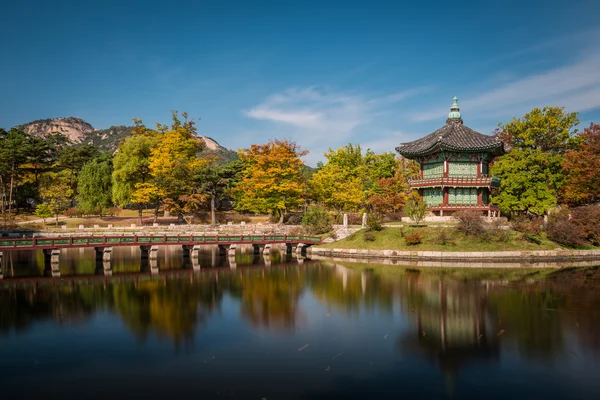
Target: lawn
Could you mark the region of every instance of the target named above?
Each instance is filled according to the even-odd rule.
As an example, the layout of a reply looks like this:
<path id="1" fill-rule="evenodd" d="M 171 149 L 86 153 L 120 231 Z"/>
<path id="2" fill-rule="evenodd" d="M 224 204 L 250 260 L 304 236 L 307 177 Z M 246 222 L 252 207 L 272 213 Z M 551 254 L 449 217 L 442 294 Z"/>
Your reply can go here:
<path id="1" fill-rule="evenodd" d="M 422 227 L 405 226 L 401 227 L 386 227 L 379 231 L 374 231 L 368 233 L 363 229 L 339 241 L 318 246 L 328 248 L 387 250 L 412 251 L 438 251 L 471 252 L 529 250 L 553 250 L 561 246 L 549 240 L 543 235 L 527 239 L 523 233 L 510 230 L 490 230 L 480 236 L 467 236 L 452 227 L 436 227 L 428 226 Z M 421 236 L 421 244 L 407 245 L 405 237 L 416 233 Z M 370 233 L 373 240 L 367 240 Z"/>

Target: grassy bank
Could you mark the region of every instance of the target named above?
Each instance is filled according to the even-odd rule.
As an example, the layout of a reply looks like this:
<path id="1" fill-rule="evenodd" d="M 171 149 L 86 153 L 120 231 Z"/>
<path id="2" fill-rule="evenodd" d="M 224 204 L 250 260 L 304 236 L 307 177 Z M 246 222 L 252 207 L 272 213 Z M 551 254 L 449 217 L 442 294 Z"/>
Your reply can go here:
<path id="1" fill-rule="evenodd" d="M 405 226 L 401 227 L 386 227 L 379 231 L 368 232 L 361 230 L 339 241 L 319 246 L 329 248 L 384 250 L 415 251 L 433 251 L 478 252 L 527 250 L 531 251 L 540 250 L 551 250 L 562 247 L 542 236 L 536 237 L 529 237 L 519 232 L 508 230 L 490 230 L 479 236 L 469 236 L 465 235 L 454 228 L 445 228 L 429 226 L 421 227 Z M 421 243 L 412 245 L 407 245 L 407 238 L 419 234 Z"/>

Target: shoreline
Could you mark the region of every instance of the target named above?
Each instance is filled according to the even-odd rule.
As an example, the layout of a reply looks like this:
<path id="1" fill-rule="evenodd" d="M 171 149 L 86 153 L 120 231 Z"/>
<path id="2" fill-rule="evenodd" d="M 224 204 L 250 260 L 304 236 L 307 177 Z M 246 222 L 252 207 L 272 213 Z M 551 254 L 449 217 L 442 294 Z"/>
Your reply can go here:
<path id="1" fill-rule="evenodd" d="M 473 262 L 484 263 L 506 262 L 524 264 L 547 262 L 571 262 L 600 260 L 600 250 L 550 250 L 528 251 L 505 251 L 483 252 L 453 252 L 431 251 L 410 251 L 350 249 L 322 248 L 310 246 L 307 250 L 307 257 L 315 256 L 345 259 L 363 259 L 367 260 L 376 259 L 404 261 L 441 262 Z"/>

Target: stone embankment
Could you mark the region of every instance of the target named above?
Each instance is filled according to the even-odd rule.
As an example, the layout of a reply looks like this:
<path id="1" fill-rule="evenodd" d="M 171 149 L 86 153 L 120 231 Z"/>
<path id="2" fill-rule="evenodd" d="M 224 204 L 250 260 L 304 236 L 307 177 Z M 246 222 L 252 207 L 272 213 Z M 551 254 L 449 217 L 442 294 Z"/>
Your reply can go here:
<path id="1" fill-rule="evenodd" d="M 316 256 L 343 259 L 389 259 L 403 261 L 423 261 L 446 262 L 513 262 L 522 263 L 552 261 L 573 261 L 600 260 L 600 250 L 562 250 L 540 251 L 507 251 L 485 252 L 450 252 L 428 251 L 407 251 L 385 250 L 343 249 L 312 247 L 307 250 L 308 257 Z"/>

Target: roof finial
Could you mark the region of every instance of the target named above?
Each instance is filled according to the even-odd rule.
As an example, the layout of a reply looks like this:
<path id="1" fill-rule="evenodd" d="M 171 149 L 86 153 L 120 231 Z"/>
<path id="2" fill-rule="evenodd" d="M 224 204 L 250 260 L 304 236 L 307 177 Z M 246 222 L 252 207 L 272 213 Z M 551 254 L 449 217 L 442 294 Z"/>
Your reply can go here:
<path id="1" fill-rule="evenodd" d="M 448 114 L 448 118 L 447 123 L 452 122 L 458 122 L 462 123 L 462 120 L 458 103 L 458 98 L 455 96 L 453 99 L 453 103 L 450 109 L 450 113 Z"/>

